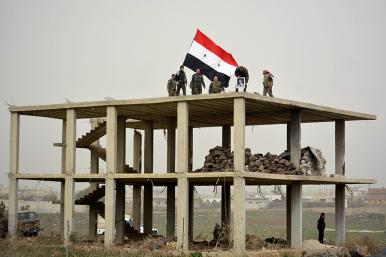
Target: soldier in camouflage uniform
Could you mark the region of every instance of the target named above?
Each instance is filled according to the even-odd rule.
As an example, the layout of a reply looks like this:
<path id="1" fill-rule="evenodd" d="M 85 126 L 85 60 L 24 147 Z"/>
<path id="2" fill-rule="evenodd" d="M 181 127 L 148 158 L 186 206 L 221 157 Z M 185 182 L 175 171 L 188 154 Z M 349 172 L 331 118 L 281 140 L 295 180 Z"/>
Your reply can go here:
<path id="1" fill-rule="evenodd" d="M 272 89 L 273 83 L 273 75 L 267 70 L 263 70 L 264 79 L 263 80 L 263 84 L 264 88 L 263 92 L 263 96 L 266 96 L 267 94 L 268 93 L 270 97 L 273 97 Z"/>
<path id="2" fill-rule="evenodd" d="M 175 74 L 172 74 L 171 79 L 168 80 L 167 87 L 168 92 L 169 96 L 176 96 L 176 94 L 177 90 L 176 92 L 177 87 L 175 79 Z"/>
<path id="3" fill-rule="evenodd" d="M 220 81 L 218 81 L 218 77 L 216 76 L 214 76 L 214 80 L 211 83 L 209 87 L 209 93 L 211 94 L 216 93 L 220 93 L 224 91 L 224 89 Z"/>
<path id="4" fill-rule="evenodd" d="M 184 71 L 184 66 L 182 65 L 181 64 L 180 69 L 177 73 L 176 77 L 177 85 L 177 95 L 180 95 L 180 91 L 182 88 L 183 95 L 186 95 L 186 88 L 187 80 L 186 75 Z"/>
<path id="5" fill-rule="evenodd" d="M 205 90 L 205 85 L 203 77 L 200 72 L 200 69 L 197 69 L 195 74 L 192 75 L 192 79 L 190 83 L 190 87 L 192 91 L 192 95 L 201 94 L 202 92 L 202 86 Z"/>

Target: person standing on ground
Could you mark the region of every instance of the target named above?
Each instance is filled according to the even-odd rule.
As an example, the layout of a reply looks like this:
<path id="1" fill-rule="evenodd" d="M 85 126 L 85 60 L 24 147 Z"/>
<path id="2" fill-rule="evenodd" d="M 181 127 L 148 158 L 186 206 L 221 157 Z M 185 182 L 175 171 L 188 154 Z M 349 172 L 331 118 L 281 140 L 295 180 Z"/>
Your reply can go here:
<path id="1" fill-rule="evenodd" d="M 175 78 L 175 74 L 172 74 L 170 79 L 168 80 L 167 84 L 167 88 L 169 96 L 176 96 L 176 90 L 177 88 Z"/>
<path id="2" fill-rule="evenodd" d="M 218 77 L 216 76 L 214 76 L 214 78 L 209 87 L 209 93 L 212 94 L 216 93 L 220 93 L 224 91 L 224 89 L 220 81 L 218 81 Z"/>
<path id="3" fill-rule="evenodd" d="M 180 95 L 180 91 L 182 88 L 183 95 L 186 95 L 186 88 L 187 80 L 186 75 L 184 71 L 184 66 L 182 65 L 181 64 L 180 69 L 177 73 L 176 77 L 177 85 L 177 95 Z"/>
<path id="4" fill-rule="evenodd" d="M 272 89 L 273 85 L 273 75 L 267 70 L 263 70 L 264 79 L 263 80 L 263 84 L 264 88 L 263 92 L 263 96 L 266 96 L 267 94 L 267 92 L 270 97 L 273 97 Z"/>
<path id="5" fill-rule="evenodd" d="M 324 241 L 324 237 L 325 225 L 326 227 L 325 222 L 325 213 L 321 213 L 320 216 L 319 220 L 318 218 L 317 228 L 319 232 L 318 240 L 322 245 Z"/>
<path id="6" fill-rule="evenodd" d="M 205 85 L 203 77 L 200 72 L 200 69 L 197 69 L 195 74 L 192 75 L 192 79 L 190 83 L 190 87 L 192 91 L 192 95 L 201 94 L 202 92 L 202 86 L 205 90 Z"/>

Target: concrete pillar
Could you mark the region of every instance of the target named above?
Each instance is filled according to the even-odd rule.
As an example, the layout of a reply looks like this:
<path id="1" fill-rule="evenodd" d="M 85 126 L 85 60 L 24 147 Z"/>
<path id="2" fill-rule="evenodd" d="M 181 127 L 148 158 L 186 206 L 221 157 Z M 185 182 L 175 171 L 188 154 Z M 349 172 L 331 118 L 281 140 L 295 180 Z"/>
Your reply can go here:
<path id="1" fill-rule="evenodd" d="M 189 213 L 188 215 L 189 219 L 188 226 L 188 238 L 189 242 L 192 242 L 193 240 L 194 217 L 193 219 L 194 212 L 194 186 L 190 183 L 189 183 L 188 202 L 188 209 Z"/>
<path id="2" fill-rule="evenodd" d="M 337 120 L 335 123 L 335 173 L 341 175 L 345 176 L 345 121 L 343 120 Z"/>
<path id="3" fill-rule="evenodd" d="M 296 249 L 300 249 L 302 246 L 302 185 L 299 183 L 294 183 L 291 187 L 291 221 L 291 247 L 295 248 Z"/>
<path id="4" fill-rule="evenodd" d="M 89 229 L 88 238 L 91 242 L 96 240 L 97 226 L 98 215 L 97 210 L 95 205 L 90 205 L 89 208 Z M 99 173 L 99 158 L 96 152 L 94 151 L 90 151 L 90 172 L 91 174 L 95 174 Z M 97 127 L 98 125 L 97 119 L 92 119 L 90 120 L 91 126 L 91 130 Z M 92 182 L 89 187 L 90 192 L 97 189 L 98 185 L 98 183 Z M 92 145 L 97 145 L 99 144 L 99 140 L 93 142 Z"/>
<path id="5" fill-rule="evenodd" d="M 287 241 L 291 242 L 291 185 L 289 184 L 290 185 L 286 185 L 286 229 Z M 290 145 L 291 139 L 290 141 L 291 135 L 291 123 L 287 123 L 287 135 L 286 133 L 287 141 L 287 151 L 290 152 Z"/>
<path id="6" fill-rule="evenodd" d="M 65 168 L 64 195 L 64 244 L 66 247 L 69 243 L 70 237 L 73 232 L 73 224 L 74 202 L 75 202 L 74 195 L 75 186 L 74 185 L 73 175 L 75 171 L 76 159 L 75 160 L 76 148 L 76 111 L 73 109 L 68 109 L 66 116 L 66 133 L 65 140 L 66 138 L 65 151 Z"/>
<path id="7" fill-rule="evenodd" d="M 234 194 L 233 221 L 233 234 L 234 250 L 237 255 L 242 255 L 245 251 L 245 178 L 241 176 L 245 171 L 245 102 L 244 98 L 235 98 L 234 101 L 234 162 L 235 176 L 233 180 Z"/>
<path id="8" fill-rule="evenodd" d="M 177 240 L 176 249 L 182 251 L 187 252 L 189 247 L 188 236 L 188 226 L 189 214 L 188 205 L 189 199 L 188 195 L 189 185 L 188 180 L 186 174 L 189 169 L 189 111 L 187 102 L 178 102 L 177 109 L 177 127 L 178 131 L 177 138 L 177 170 L 181 175 L 178 179 L 177 184 L 178 188 L 177 209 Z"/>
<path id="9" fill-rule="evenodd" d="M 190 183 L 189 184 L 189 189 L 188 196 L 189 200 L 188 205 L 189 213 L 188 218 L 189 216 L 188 227 L 188 239 L 190 242 L 193 241 L 193 237 L 194 217 L 194 187 L 195 186 Z M 193 131 L 194 131 L 193 127 L 189 127 L 189 143 L 188 141 L 189 147 L 189 170 L 187 171 L 191 172 L 193 169 L 193 136 L 194 138 Z"/>
<path id="10" fill-rule="evenodd" d="M 336 245 L 338 245 L 342 244 L 345 240 L 345 185 L 343 184 L 338 184 L 336 185 L 335 196 L 335 239 Z"/>
<path id="11" fill-rule="evenodd" d="M 10 130 L 10 167 L 9 178 L 8 215 L 8 229 L 10 236 L 15 238 L 17 235 L 17 223 L 18 201 L 18 182 L 15 175 L 19 172 L 19 150 L 20 128 L 20 117 L 18 113 L 11 113 Z"/>
<path id="12" fill-rule="evenodd" d="M 66 156 L 66 119 L 62 119 L 62 134 L 61 161 L 61 173 L 65 175 L 65 168 L 66 162 L 65 164 Z M 62 239 L 64 239 L 64 201 L 65 185 L 64 181 L 61 182 L 60 201 L 60 234 Z"/>
<path id="13" fill-rule="evenodd" d="M 115 242 L 121 245 L 124 241 L 125 231 L 125 184 L 122 182 L 116 182 L 116 210 L 115 217 L 116 235 Z M 125 173 L 125 162 L 126 164 L 125 156 L 126 150 L 125 152 L 126 144 L 126 127 L 125 121 L 126 121 L 125 117 L 119 116 L 118 115 L 117 122 L 117 173 Z"/>
<path id="14" fill-rule="evenodd" d="M 335 232 L 336 244 L 338 245 L 344 242 L 345 238 L 345 184 L 337 184 L 335 192 L 335 212 L 336 210 L 335 217 Z M 344 176 L 345 174 L 345 120 L 337 120 L 335 123 L 335 173 Z"/>
<path id="15" fill-rule="evenodd" d="M 231 214 L 230 210 L 231 206 L 230 201 L 231 203 L 230 190 L 230 185 L 228 184 L 222 185 L 221 194 L 221 224 L 224 226 L 229 227 L 230 223 L 230 214 Z M 228 149 L 231 145 L 231 127 L 229 126 L 222 126 L 222 146 L 224 147 L 228 147 Z"/>
<path id="16" fill-rule="evenodd" d="M 290 157 L 290 161 L 294 164 L 296 168 L 299 168 L 300 164 L 301 150 L 301 115 L 300 111 L 296 110 L 295 110 L 291 112 L 291 118 L 289 131 L 290 133 L 289 143 Z"/>
<path id="17" fill-rule="evenodd" d="M 149 183 L 144 186 L 144 202 L 143 219 L 144 235 L 151 235 L 152 231 L 153 206 L 153 187 L 150 181 Z M 149 122 L 145 124 L 145 142 L 144 153 L 144 173 L 153 173 L 153 153 L 154 131 L 152 123 Z"/>
<path id="18" fill-rule="evenodd" d="M 140 186 L 134 185 L 133 188 L 133 208 L 132 206 L 133 212 L 134 228 L 139 231 L 140 230 L 141 220 L 141 211 L 142 187 Z M 141 169 L 142 167 L 141 163 L 142 155 L 142 137 L 141 133 L 135 130 L 134 129 L 134 134 L 133 143 L 134 147 L 133 152 L 133 169 L 137 171 L 137 173 L 141 173 Z"/>
<path id="19" fill-rule="evenodd" d="M 234 157 L 234 167 L 236 172 L 245 172 L 245 102 L 244 98 L 235 98 L 234 101 Z"/>
<path id="20" fill-rule="evenodd" d="M 168 121 L 167 136 L 167 173 L 175 173 L 175 157 L 176 135 L 176 124 L 175 119 L 171 119 Z M 173 239 L 175 234 L 175 186 L 170 184 L 167 188 L 167 218 L 166 235 L 168 239 Z"/>
<path id="21" fill-rule="evenodd" d="M 291 242 L 291 185 L 286 185 L 286 229 L 287 241 Z"/>
<path id="22" fill-rule="evenodd" d="M 287 203 L 289 204 L 290 208 L 289 213 L 290 211 L 290 226 L 288 229 L 288 233 L 290 237 L 291 241 L 291 247 L 300 248 L 302 244 L 302 185 L 299 183 L 295 183 L 290 186 L 290 198 Z M 293 110 L 291 113 L 291 120 L 287 129 L 289 133 L 289 138 L 287 138 L 289 145 L 290 157 L 291 162 L 295 165 L 296 168 L 299 168 L 300 164 L 301 150 L 301 114 L 299 110 Z"/>
<path id="23" fill-rule="evenodd" d="M 115 210 L 116 206 L 115 181 L 112 174 L 117 172 L 118 168 L 118 144 L 117 140 L 118 136 L 118 122 L 117 109 L 113 106 L 108 106 L 107 109 L 107 118 L 106 139 L 107 137 L 106 157 L 107 177 L 105 180 L 105 228 L 104 243 L 106 247 L 111 247 L 114 241 L 115 231 Z"/>

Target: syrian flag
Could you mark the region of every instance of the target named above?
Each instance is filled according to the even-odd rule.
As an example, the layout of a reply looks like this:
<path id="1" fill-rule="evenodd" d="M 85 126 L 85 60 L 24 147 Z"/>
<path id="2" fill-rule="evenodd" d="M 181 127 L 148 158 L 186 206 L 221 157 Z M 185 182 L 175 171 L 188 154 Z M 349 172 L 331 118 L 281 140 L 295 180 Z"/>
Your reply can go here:
<path id="1" fill-rule="evenodd" d="M 183 65 L 195 71 L 199 68 L 202 74 L 206 76 L 209 80 L 213 80 L 214 76 L 217 76 L 219 80 L 224 87 L 228 87 L 230 78 L 234 73 L 238 65 L 237 63 L 231 54 L 227 52 L 215 43 L 208 37 L 199 30 L 197 30 L 196 34 L 185 58 Z"/>

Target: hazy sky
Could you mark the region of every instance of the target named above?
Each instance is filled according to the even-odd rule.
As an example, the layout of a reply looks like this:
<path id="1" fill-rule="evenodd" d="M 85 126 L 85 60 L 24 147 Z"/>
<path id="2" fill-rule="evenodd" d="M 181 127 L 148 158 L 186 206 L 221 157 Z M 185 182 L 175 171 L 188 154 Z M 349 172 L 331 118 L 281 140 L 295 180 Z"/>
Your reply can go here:
<path id="1" fill-rule="evenodd" d="M 21 105 L 47 104 L 64 102 L 65 98 L 75 101 L 101 100 L 105 97 L 125 99 L 166 96 L 166 81 L 182 62 L 197 28 L 201 30 L 233 55 L 238 63 L 248 67 L 250 75 L 249 91 L 262 92 L 262 69 L 267 68 L 275 75 L 274 94 L 278 97 L 374 114 L 378 116 L 378 121 L 348 122 L 346 126 L 346 175 L 350 177 L 378 179 L 378 185 L 386 186 L 384 155 L 386 151 L 385 91 L 386 83 L 386 1 L 373 1 L 194 1 L 100 1 L 94 0 L 72 1 L 37 0 L 33 1 L 0 0 L 0 131 L 0 184 L 6 185 L 9 166 L 9 115 L 6 102 Z M 60 141 L 61 121 L 40 118 L 21 117 L 21 132 L 20 171 L 60 172 L 60 151 L 51 144 Z M 246 145 L 256 152 L 270 152 L 280 154 L 285 148 L 286 141 L 285 126 L 275 126 L 247 127 Z M 310 145 L 321 148 L 327 159 L 328 173 L 334 172 L 334 123 L 302 125 L 302 146 Z M 221 143 L 220 129 L 196 129 L 195 134 L 194 168 L 200 167 L 209 148 Z M 162 171 L 166 169 L 165 151 L 166 143 L 160 131 L 155 136 L 155 170 Z M 89 151 L 85 150 L 78 150 L 77 168 L 81 173 L 88 170 Z M 89 125 L 86 120 L 79 120 L 78 125 L 78 136 L 87 131 Z M 128 142 L 127 161 L 131 164 L 131 152 L 132 130 L 127 130 Z M 189 82 L 192 72 L 188 71 Z"/>

